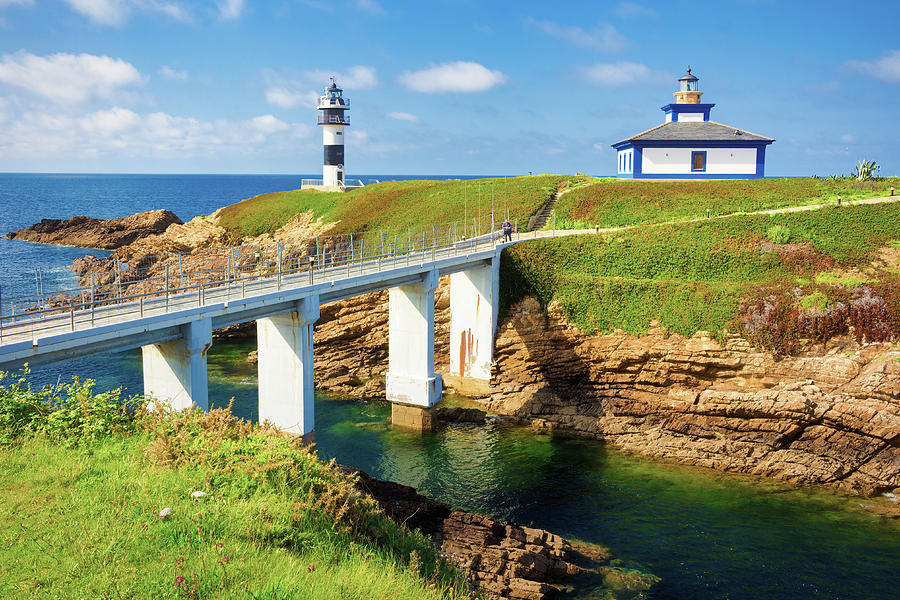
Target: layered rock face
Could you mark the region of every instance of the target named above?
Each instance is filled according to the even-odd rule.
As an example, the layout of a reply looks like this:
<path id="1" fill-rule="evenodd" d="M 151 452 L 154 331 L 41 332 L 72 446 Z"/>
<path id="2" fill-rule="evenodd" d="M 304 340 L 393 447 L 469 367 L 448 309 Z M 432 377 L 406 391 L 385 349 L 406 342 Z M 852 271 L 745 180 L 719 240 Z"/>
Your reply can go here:
<path id="1" fill-rule="evenodd" d="M 900 487 L 900 349 L 884 344 L 860 345 L 848 338 L 833 339 L 825 346 L 810 346 L 801 356 L 781 358 L 753 349 L 743 338 L 731 336 L 721 345 L 701 332 L 690 338 L 667 336 L 657 327 L 644 336 L 586 335 L 568 323 L 554 303 L 545 314 L 534 299 L 525 299 L 499 329 L 496 345 L 494 383 L 489 409 L 535 421 L 539 427 L 559 427 L 606 441 L 620 448 L 642 454 L 722 470 L 746 472 L 806 484 L 829 484 L 851 492 L 871 493 Z"/>
<path id="2" fill-rule="evenodd" d="M 8 238 L 44 243 L 90 248 L 114 249 L 152 235 L 160 234 L 173 224 L 182 224 L 181 220 L 169 210 L 156 210 L 136 214 L 122 218 L 103 220 L 82 216 L 77 216 L 66 220 L 44 219 L 39 223 L 8 234 Z"/>
<path id="3" fill-rule="evenodd" d="M 432 538 L 451 563 L 455 560 L 473 586 L 480 588 L 487 597 L 529 600 L 543 600 L 560 596 L 570 581 L 577 577 L 608 590 L 616 590 L 615 597 L 640 597 L 659 580 L 652 575 L 611 566 L 612 558 L 606 549 L 572 542 L 545 530 L 525 527 L 458 510 L 453 510 L 446 504 L 426 498 L 408 486 L 377 480 L 358 470 L 346 469 L 359 477 L 358 486 L 375 498 L 388 516 L 412 529 L 418 529 Z"/>

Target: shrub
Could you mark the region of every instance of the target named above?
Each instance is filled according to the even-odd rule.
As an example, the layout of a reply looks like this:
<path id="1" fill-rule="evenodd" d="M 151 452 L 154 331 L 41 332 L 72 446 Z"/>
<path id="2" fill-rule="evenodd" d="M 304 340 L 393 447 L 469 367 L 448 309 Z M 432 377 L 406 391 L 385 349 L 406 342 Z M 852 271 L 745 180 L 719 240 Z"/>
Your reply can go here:
<path id="1" fill-rule="evenodd" d="M 791 232 L 789 228 L 781 225 L 775 225 L 767 229 L 767 236 L 770 241 L 775 244 L 787 244 L 789 241 L 791 236 Z"/>
<path id="2" fill-rule="evenodd" d="M 38 390 L 33 389 L 27 379 L 28 372 L 27 365 L 19 378 L 7 383 L 11 374 L 0 371 L 0 442 L 8 443 L 24 435 L 38 433 L 70 444 L 97 439 L 122 431 L 129 432 L 135 429 L 138 416 L 145 412 L 143 398 L 137 397 L 122 401 L 120 389 L 99 393 L 94 392 L 94 381 L 89 379 L 82 382 L 75 378 L 68 384 L 53 386 L 47 385 Z"/>

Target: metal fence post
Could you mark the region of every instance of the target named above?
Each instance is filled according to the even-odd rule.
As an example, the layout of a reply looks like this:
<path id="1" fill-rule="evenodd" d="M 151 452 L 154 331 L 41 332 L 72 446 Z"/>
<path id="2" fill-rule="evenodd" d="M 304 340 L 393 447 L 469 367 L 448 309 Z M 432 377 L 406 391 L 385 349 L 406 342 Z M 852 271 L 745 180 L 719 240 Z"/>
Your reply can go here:
<path id="1" fill-rule="evenodd" d="M 313 256 L 309 256 L 309 285 L 314 285 L 314 274 L 315 260 L 316 260 Z"/>
<path id="2" fill-rule="evenodd" d="M 184 287 L 183 267 L 182 262 L 182 254 L 180 251 L 178 254 L 179 280 L 179 288 L 183 289 Z"/>
<path id="3" fill-rule="evenodd" d="M 165 290 L 166 288 L 165 297 L 165 311 L 168 312 L 169 308 L 170 286 L 169 281 L 170 269 L 168 264 L 166 264 L 165 273 Z"/>
<path id="4" fill-rule="evenodd" d="M 280 290 L 281 289 L 282 275 L 282 247 L 280 241 L 277 245 L 277 289 Z M 318 243 L 318 237 L 317 240 Z"/>
<path id="5" fill-rule="evenodd" d="M 69 301 L 70 309 L 70 324 L 71 332 L 75 330 L 74 304 L 74 299 L 70 297 Z"/>
<path id="6" fill-rule="evenodd" d="M 95 274 L 91 271 L 91 289 L 90 293 L 91 309 L 91 326 L 95 325 L 94 324 L 95 314 Z"/>

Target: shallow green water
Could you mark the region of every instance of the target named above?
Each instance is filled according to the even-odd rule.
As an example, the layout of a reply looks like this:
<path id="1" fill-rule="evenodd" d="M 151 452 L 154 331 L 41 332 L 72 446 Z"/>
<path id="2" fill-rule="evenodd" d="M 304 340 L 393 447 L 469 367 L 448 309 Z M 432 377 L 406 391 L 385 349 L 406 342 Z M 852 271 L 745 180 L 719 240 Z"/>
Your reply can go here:
<path id="1" fill-rule="evenodd" d="M 363 469 L 374 476 L 410 485 L 426 495 L 470 511 L 551 530 L 558 534 L 606 546 L 627 563 L 663 578 L 651 597 L 664 599 L 854 599 L 895 597 L 900 583 L 900 523 L 882 520 L 859 509 L 858 501 L 823 490 L 795 489 L 787 485 L 651 461 L 609 450 L 595 441 L 536 435 L 526 429 L 496 424 L 450 426 L 437 433 L 423 436 L 391 428 L 389 403 L 334 399 L 321 395 L 316 398 L 316 437 L 319 456 Z M 248 418 L 256 418 L 256 367 L 243 362 L 250 345 L 233 343 L 216 345 L 210 356 L 210 398 L 218 406 L 235 397 L 234 412 Z M 139 391 L 140 365 L 136 354 L 120 355 L 111 361 L 118 374 L 101 378 L 101 385 L 125 385 Z M 578 597 L 591 598 L 591 590 L 579 590 Z"/>

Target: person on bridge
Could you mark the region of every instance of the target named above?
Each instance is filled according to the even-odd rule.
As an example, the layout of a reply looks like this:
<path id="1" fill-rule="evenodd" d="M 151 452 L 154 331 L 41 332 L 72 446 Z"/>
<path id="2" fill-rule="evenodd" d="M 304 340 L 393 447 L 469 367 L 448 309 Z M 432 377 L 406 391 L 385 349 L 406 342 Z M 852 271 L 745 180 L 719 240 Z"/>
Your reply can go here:
<path id="1" fill-rule="evenodd" d="M 504 238 L 504 242 L 509 241 L 511 242 L 513 228 L 510 222 L 506 219 L 502 224 L 501 227 L 503 234 Z"/>

